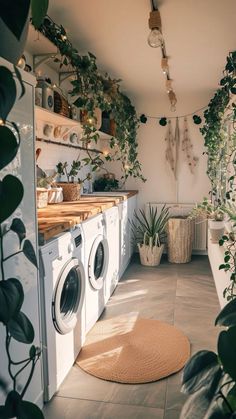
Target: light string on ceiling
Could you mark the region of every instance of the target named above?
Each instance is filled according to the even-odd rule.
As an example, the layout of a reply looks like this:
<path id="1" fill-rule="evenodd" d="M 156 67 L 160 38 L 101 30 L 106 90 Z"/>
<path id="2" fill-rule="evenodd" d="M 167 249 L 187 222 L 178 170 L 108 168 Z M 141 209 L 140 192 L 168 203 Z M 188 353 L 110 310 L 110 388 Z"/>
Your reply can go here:
<path id="1" fill-rule="evenodd" d="M 168 61 L 168 57 L 166 51 L 165 43 L 162 32 L 161 16 L 159 11 L 155 0 L 151 0 L 151 5 L 152 11 L 150 12 L 149 21 L 148 21 L 151 31 L 148 37 L 148 44 L 153 48 L 161 47 L 162 56 L 161 63 L 161 67 L 166 80 L 165 87 L 166 85 L 166 91 L 170 102 L 171 108 L 170 106 L 171 111 L 176 111 L 177 98 L 172 86 L 172 80 L 170 76 L 170 73 Z"/>
<path id="2" fill-rule="evenodd" d="M 141 123 L 146 124 L 147 120 L 150 119 L 154 119 L 158 120 L 160 125 L 164 126 L 167 124 L 167 120 L 171 119 L 175 119 L 178 118 L 178 119 L 182 118 L 186 118 L 189 116 L 193 116 L 193 122 L 197 125 L 201 124 L 202 120 L 202 118 L 198 115 L 196 114 L 204 110 L 209 106 L 207 104 L 206 106 L 199 108 L 194 111 L 190 113 L 185 114 L 176 116 L 153 116 L 144 114 L 140 114 L 140 118 L 139 118 Z"/>

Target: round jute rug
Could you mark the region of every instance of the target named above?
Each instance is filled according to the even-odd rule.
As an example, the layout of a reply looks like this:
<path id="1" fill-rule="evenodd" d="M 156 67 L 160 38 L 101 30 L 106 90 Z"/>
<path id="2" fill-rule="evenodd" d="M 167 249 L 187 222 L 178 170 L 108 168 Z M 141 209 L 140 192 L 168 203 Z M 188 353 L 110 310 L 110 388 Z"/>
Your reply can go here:
<path id="1" fill-rule="evenodd" d="M 172 374 L 183 368 L 190 355 L 190 344 L 186 336 L 179 330 L 173 326 L 157 320 L 127 317 L 117 318 L 98 322 L 89 334 L 76 362 L 83 370 L 90 374 L 102 379 L 122 383 L 143 383 L 155 381 Z"/>

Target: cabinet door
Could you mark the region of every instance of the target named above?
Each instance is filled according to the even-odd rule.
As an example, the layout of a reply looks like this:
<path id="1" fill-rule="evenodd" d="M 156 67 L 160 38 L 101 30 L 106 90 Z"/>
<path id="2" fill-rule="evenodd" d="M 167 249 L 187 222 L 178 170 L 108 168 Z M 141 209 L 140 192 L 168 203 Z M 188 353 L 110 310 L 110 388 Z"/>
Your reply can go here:
<path id="1" fill-rule="evenodd" d="M 22 219 L 26 227 L 27 237 L 31 242 L 37 254 L 36 223 L 35 182 L 34 131 L 34 85 L 28 81 L 24 83 L 26 91 L 24 95 L 21 99 L 16 101 L 15 105 L 8 118 L 11 121 L 17 123 L 20 132 L 21 140 L 21 145 L 17 155 L 13 162 L 0 172 L 0 180 L 7 174 L 12 174 L 18 177 L 22 181 L 24 188 L 24 196 L 20 205 L 11 218 L 6 221 L 9 226 L 12 219 L 18 217 Z M 33 324 L 35 333 L 34 345 L 40 347 L 39 292 L 38 273 L 36 268 L 28 260 L 22 253 L 9 259 L 4 265 L 5 278 L 13 277 L 18 278 L 22 283 L 25 295 L 25 299 L 21 310 L 26 314 Z M 42 404 L 42 394 L 41 359 L 37 364 L 33 378 L 24 399 Z M 5 348 L 5 329 L 0 323 L 0 376 L 5 379 L 10 385 L 9 375 L 7 369 L 7 360 Z M 12 338 L 11 349 L 12 358 L 16 361 L 28 358 L 30 345 L 21 344 Z M 19 249 L 19 242 L 15 233 L 11 232 L 5 236 L 3 249 L 5 258 Z M 23 385 L 29 374 L 22 373 L 19 377 L 19 387 Z M 7 62 L 0 60 L 0 64 L 12 68 Z M 32 76 L 26 75 L 27 79 L 35 82 Z M 0 402 L 6 397 L 0 392 Z M 20 93 L 19 84 L 18 89 Z"/>
<path id="2" fill-rule="evenodd" d="M 133 221 L 134 221 L 134 211 L 136 210 L 137 202 L 137 195 L 134 195 L 128 199 L 128 217 L 129 223 L 128 221 L 129 239 L 129 259 L 131 258 L 134 252 L 135 248 L 135 243 L 134 243 L 132 231 L 130 222 Z"/>

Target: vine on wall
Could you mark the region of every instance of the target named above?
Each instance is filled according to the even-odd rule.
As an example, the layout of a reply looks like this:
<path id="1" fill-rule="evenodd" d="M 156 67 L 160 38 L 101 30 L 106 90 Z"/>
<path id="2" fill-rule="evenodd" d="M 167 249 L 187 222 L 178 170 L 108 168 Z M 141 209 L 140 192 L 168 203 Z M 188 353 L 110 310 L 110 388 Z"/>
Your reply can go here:
<path id="1" fill-rule="evenodd" d="M 113 156 L 109 155 L 104 156 L 104 160 L 90 157 L 89 153 L 84 163 L 91 165 L 93 172 L 104 165 L 104 161 L 118 160 L 122 163 L 123 174 L 122 178 L 125 180 L 130 176 L 139 178 L 143 181 L 145 181 L 141 171 L 141 165 L 138 159 L 137 146 L 137 131 L 139 123 L 135 108 L 128 97 L 120 91 L 120 79 L 112 79 L 107 73 L 104 75 L 100 73 L 97 66 L 96 57 L 90 52 L 86 55 L 80 55 L 77 50 L 68 39 L 66 31 L 61 25 L 57 25 L 51 18 L 46 17 L 39 30 L 58 47 L 61 57 L 54 60 L 60 61 L 60 67 L 69 66 L 76 79 L 71 82 L 72 86 L 71 95 L 75 98 L 74 105 L 86 111 L 87 115 L 83 123 L 84 133 L 84 144 L 87 145 L 93 140 L 96 144 L 99 139 L 99 135 L 93 123 L 95 108 L 100 108 L 101 110 L 111 114 L 115 122 L 115 135 L 110 140 L 110 148 L 113 149 L 116 145 L 119 151 L 116 151 Z"/>

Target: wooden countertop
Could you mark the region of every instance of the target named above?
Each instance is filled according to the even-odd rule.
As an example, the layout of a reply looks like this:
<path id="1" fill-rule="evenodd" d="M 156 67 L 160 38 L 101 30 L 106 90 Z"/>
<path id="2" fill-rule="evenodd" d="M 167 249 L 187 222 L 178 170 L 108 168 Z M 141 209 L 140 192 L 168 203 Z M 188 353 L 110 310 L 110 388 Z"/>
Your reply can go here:
<path id="1" fill-rule="evenodd" d="M 119 191 L 119 195 L 116 196 L 88 195 L 81 196 L 80 201 L 63 202 L 59 204 L 49 204 L 46 208 L 38 209 L 38 219 L 39 241 L 40 245 L 44 244 L 47 240 L 71 228 L 85 220 L 114 206 L 120 202 L 127 199 L 132 196 L 136 195 L 138 191 L 123 191 L 127 194 L 120 195 L 122 191 Z"/>

